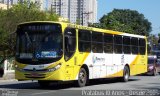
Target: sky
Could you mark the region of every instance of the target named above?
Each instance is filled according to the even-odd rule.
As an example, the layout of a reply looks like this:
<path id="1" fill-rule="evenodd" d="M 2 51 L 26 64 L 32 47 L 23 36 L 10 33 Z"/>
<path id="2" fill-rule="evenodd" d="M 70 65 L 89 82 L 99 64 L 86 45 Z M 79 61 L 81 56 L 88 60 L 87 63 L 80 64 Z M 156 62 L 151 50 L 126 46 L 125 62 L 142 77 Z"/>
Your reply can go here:
<path id="1" fill-rule="evenodd" d="M 160 0 L 97 0 L 98 2 L 98 19 L 97 17 L 98 21 L 99 21 L 99 20 L 103 15 L 109 13 L 110 11 L 111 13 L 114 8 L 119 9 L 126 9 L 137 10 L 139 13 L 144 14 L 145 18 L 149 20 L 148 21 L 152 23 L 152 30 L 151 34 L 156 34 L 156 36 L 159 32 L 160 34 Z"/>

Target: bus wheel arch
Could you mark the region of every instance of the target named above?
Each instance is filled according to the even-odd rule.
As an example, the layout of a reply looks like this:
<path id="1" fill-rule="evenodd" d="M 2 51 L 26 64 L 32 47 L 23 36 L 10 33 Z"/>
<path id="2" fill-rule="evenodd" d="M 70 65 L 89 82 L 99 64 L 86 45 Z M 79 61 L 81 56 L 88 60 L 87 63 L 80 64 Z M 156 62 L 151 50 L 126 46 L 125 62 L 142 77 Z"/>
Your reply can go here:
<path id="1" fill-rule="evenodd" d="M 127 63 L 124 67 L 123 71 L 123 75 L 122 80 L 123 82 L 127 82 L 129 80 L 130 74 L 130 68 L 128 64 Z"/>

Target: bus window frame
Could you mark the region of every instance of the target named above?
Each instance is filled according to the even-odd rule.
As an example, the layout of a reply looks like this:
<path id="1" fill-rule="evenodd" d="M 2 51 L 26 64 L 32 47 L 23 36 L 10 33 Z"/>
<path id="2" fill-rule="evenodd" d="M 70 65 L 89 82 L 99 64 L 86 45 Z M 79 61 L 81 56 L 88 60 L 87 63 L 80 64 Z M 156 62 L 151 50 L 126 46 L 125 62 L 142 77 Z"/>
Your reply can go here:
<path id="1" fill-rule="evenodd" d="M 115 54 L 123 54 L 123 36 L 122 35 L 115 35 L 113 36 L 114 40 L 113 40 L 113 50 Z M 121 42 L 116 42 L 116 37 L 121 37 Z M 119 45 L 121 47 L 121 52 L 118 52 L 119 51 Z M 118 49 L 117 51 L 116 48 Z M 119 39 L 118 41 L 120 41 Z M 118 47 L 117 46 L 118 46 Z M 116 47 L 116 48 L 115 47 Z"/>
<path id="2" fill-rule="evenodd" d="M 77 48 L 77 37 L 76 35 L 77 33 L 75 28 L 66 27 L 64 31 L 64 59 L 65 59 L 65 61 L 67 61 L 74 56 L 75 53 Z M 69 42 L 76 43 L 74 44 L 74 50 L 73 51 L 70 51 L 70 50 L 69 51 L 66 51 L 66 37 L 68 39 L 67 45 Z M 68 34 L 66 35 L 67 30 L 72 30 L 73 31 L 74 29 L 75 35 L 74 36 L 70 36 Z M 70 39 L 74 39 L 74 40 L 70 41 Z M 73 44 L 70 46 L 73 47 L 72 45 L 73 45 Z M 73 42 L 72 41 L 73 41 Z M 71 48 L 70 48 L 71 49 Z M 68 54 L 69 54 L 69 55 Z M 68 56 L 67 56 L 68 55 Z"/>
<path id="3" fill-rule="evenodd" d="M 131 52 L 131 37 L 130 36 L 123 36 L 123 52 L 124 54 L 131 54 L 132 52 Z M 128 52 L 126 51 L 127 50 L 129 49 L 129 51 Z M 127 39 L 129 39 L 129 42 L 127 42 L 128 40 Z M 125 49 L 124 47 L 126 47 Z M 126 40 L 125 40 L 126 39 Z"/>
<path id="4" fill-rule="evenodd" d="M 91 49 L 91 46 L 92 46 L 92 34 L 90 30 L 78 29 L 78 50 L 79 50 L 79 52 L 91 52 L 92 49 Z M 80 47 L 82 47 L 82 45 L 81 44 L 83 43 L 84 44 L 84 43 L 88 43 L 89 44 L 89 46 L 87 46 L 89 50 L 83 50 L 83 47 L 81 51 Z M 88 32 L 89 34 L 87 34 L 89 36 L 89 39 L 88 40 L 87 39 L 85 41 L 84 38 L 81 39 L 80 37 L 80 34 L 86 34 Z M 90 36 L 89 35 L 90 35 Z"/>
<path id="5" fill-rule="evenodd" d="M 104 53 L 110 53 L 111 54 L 112 53 L 113 55 L 114 48 L 113 47 L 114 39 L 113 34 L 104 33 L 103 38 L 103 49 Z M 110 45 L 110 50 L 106 51 L 106 49 L 104 49 L 109 47 Z M 106 41 L 106 39 L 110 40 L 111 39 L 112 39 L 111 42 Z M 109 38 L 105 38 L 108 37 L 109 37 Z M 112 38 L 110 38 L 110 37 L 111 37 Z"/>
<path id="6" fill-rule="evenodd" d="M 104 36 L 102 32 L 92 31 L 92 40 L 91 40 L 92 42 L 91 42 L 91 49 L 93 53 L 103 53 L 104 52 L 103 46 L 104 46 L 104 39 L 103 38 Z M 96 38 L 94 38 L 94 40 L 93 40 L 93 37 L 95 35 Z M 99 38 L 97 38 L 98 35 L 100 36 Z M 101 40 L 99 39 L 101 37 Z M 95 46 L 93 47 L 94 44 Z M 102 45 L 100 46 L 100 44 Z M 101 50 L 99 50 L 100 48 Z M 93 35 L 93 34 L 95 34 Z M 100 35 L 101 35 L 101 36 Z M 97 40 L 96 39 L 97 39 Z M 102 48 L 102 49 L 101 49 Z"/>

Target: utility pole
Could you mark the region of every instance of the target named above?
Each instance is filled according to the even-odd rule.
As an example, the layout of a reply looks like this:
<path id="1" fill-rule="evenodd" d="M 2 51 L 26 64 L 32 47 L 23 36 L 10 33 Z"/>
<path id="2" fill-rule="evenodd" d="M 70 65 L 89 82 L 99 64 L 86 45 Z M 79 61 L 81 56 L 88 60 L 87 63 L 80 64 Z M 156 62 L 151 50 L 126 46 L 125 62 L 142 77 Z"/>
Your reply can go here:
<path id="1" fill-rule="evenodd" d="M 88 17 L 88 21 L 89 19 L 89 15 L 93 13 L 94 12 L 82 12 L 82 26 L 84 22 L 83 23 L 84 17 L 84 15 L 87 15 Z"/>

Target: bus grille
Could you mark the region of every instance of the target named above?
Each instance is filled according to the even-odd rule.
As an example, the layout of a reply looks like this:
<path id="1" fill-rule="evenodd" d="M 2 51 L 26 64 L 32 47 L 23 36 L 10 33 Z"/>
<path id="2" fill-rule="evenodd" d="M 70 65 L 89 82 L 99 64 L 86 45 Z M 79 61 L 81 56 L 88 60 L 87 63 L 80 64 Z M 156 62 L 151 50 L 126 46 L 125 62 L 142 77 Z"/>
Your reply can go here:
<path id="1" fill-rule="evenodd" d="M 33 73 L 29 73 L 31 74 L 25 74 L 25 77 L 28 78 L 45 78 L 45 74 Z"/>

